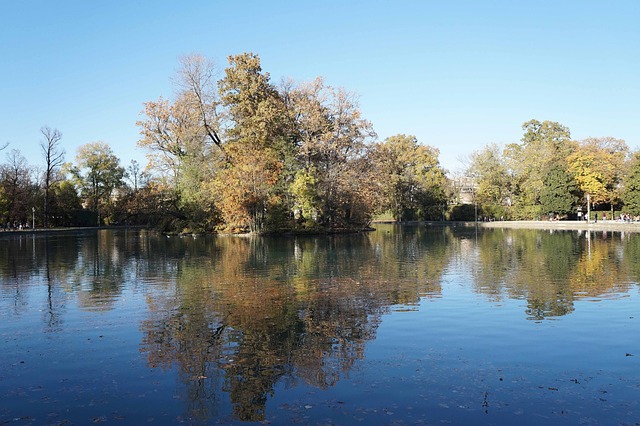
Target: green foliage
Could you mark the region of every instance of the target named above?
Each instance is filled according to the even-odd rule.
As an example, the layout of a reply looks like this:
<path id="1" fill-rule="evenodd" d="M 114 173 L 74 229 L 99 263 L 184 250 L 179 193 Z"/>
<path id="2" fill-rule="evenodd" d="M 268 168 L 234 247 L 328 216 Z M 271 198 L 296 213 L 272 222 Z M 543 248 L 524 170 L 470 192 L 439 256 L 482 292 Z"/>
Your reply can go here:
<path id="1" fill-rule="evenodd" d="M 527 205 L 525 204 L 520 206 L 517 204 L 513 206 L 511 211 L 511 215 L 514 220 L 540 220 L 542 217 L 542 209 L 540 205 Z"/>
<path id="2" fill-rule="evenodd" d="M 371 156 L 371 160 L 376 171 L 377 183 L 382 190 L 382 196 L 380 210 L 390 210 L 396 220 L 437 220 L 442 219 L 444 206 L 446 202 L 445 190 L 446 180 L 444 173 L 438 162 L 438 149 L 419 144 L 416 137 L 401 134 L 387 138 L 383 143 L 374 145 Z"/>
<path id="3" fill-rule="evenodd" d="M 563 215 L 572 213 L 577 205 L 578 199 L 578 189 L 573 178 L 567 171 L 564 163 L 556 162 L 551 165 L 543 179 L 544 186 L 541 191 L 540 198 L 541 207 L 540 211 L 543 215 L 554 214 L 558 214 Z"/>
<path id="4" fill-rule="evenodd" d="M 75 185 L 70 180 L 62 180 L 54 183 L 51 188 L 52 196 L 50 211 L 51 214 L 50 223 L 55 226 L 69 226 L 78 223 L 78 212 L 82 210 L 82 204 Z"/>
<path id="5" fill-rule="evenodd" d="M 479 214 L 481 218 L 485 218 L 493 220 L 510 220 L 512 217 L 511 208 L 507 206 L 495 204 L 483 204 L 480 209 L 480 213 Z"/>
<path id="6" fill-rule="evenodd" d="M 318 214 L 318 207 L 319 199 L 317 189 L 317 179 L 313 170 L 308 170 L 302 169 L 297 172 L 294 180 L 291 186 L 291 193 L 294 198 L 294 213 L 296 216 L 296 220 L 305 221 L 316 221 Z"/>
<path id="7" fill-rule="evenodd" d="M 494 144 L 472 154 L 468 175 L 475 183 L 475 198 L 482 209 L 489 210 L 488 206 L 503 206 L 506 218 L 534 220 L 550 214 L 569 214 L 574 212 L 583 194 L 589 193 L 595 205 L 617 204 L 619 197 L 619 188 L 623 182 L 628 149 L 624 141 L 612 138 L 589 138 L 579 143 L 570 140 L 570 130 L 557 122 L 530 120 L 522 125 L 524 132 L 521 143 L 508 144 L 501 153 Z"/>
<path id="8" fill-rule="evenodd" d="M 113 153 L 109 145 L 103 142 L 94 142 L 80 146 L 76 158 L 77 165 L 69 170 L 81 191 L 81 195 L 86 201 L 90 209 L 98 214 L 97 222 L 98 226 L 108 216 L 108 212 L 112 206 L 114 190 L 124 186 L 123 180 L 126 170 L 120 166 L 119 160 Z"/>
<path id="9" fill-rule="evenodd" d="M 481 205 L 496 204 L 498 205 L 506 203 L 510 196 L 511 181 L 502 157 L 497 146 L 496 144 L 486 146 L 483 150 L 475 152 L 471 155 L 471 164 L 469 174 L 475 178 L 477 187 L 476 192 L 477 202 Z"/>
<path id="10" fill-rule="evenodd" d="M 540 197 L 544 184 L 544 178 L 549 174 L 549 170 L 555 162 L 565 160 L 567 156 L 572 150 L 572 144 L 569 129 L 557 122 L 531 120 L 523 124 L 524 133 L 521 144 L 511 144 L 506 147 L 505 152 L 506 165 L 512 176 L 513 183 L 512 198 L 514 209 L 514 217 L 534 219 L 540 216 L 542 210 Z"/>
<path id="11" fill-rule="evenodd" d="M 625 181 L 625 185 L 622 194 L 622 200 L 624 204 L 624 211 L 636 215 L 640 215 L 640 153 L 636 152 L 631 163 L 629 174 Z"/>
<path id="12" fill-rule="evenodd" d="M 468 204 L 458 204 L 456 205 L 450 205 L 447 211 L 446 216 L 446 220 L 455 221 L 474 221 L 476 217 L 476 210 L 474 205 Z"/>

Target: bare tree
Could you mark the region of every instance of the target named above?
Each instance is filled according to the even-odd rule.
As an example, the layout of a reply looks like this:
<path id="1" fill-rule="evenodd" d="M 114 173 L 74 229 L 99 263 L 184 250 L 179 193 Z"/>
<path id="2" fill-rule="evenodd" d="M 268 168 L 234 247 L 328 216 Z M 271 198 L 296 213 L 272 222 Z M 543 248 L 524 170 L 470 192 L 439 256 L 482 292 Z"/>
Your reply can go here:
<path id="1" fill-rule="evenodd" d="M 31 197 L 33 189 L 30 170 L 26 159 L 17 149 L 13 149 L 6 155 L 7 163 L 0 166 L 0 183 L 4 197 L 4 201 L 2 210 L 5 215 L 5 222 L 14 225 L 25 223 L 28 220 L 32 198 Z"/>
<path id="2" fill-rule="evenodd" d="M 43 126 L 40 130 L 45 139 L 40 144 L 46 165 L 44 175 L 44 226 L 48 228 L 51 202 L 51 187 L 54 182 L 56 172 L 63 164 L 65 151 L 60 148 L 60 141 L 62 137 L 62 133 L 56 129 L 52 129 L 48 126 Z"/>
<path id="3" fill-rule="evenodd" d="M 143 172 L 141 171 L 139 163 L 135 160 L 131 160 L 130 165 L 126 169 L 126 178 L 129 180 L 133 187 L 134 192 L 137 192 L 142 176 Z"/>
<path id="4" fill-rule="evenodd" d="M 219 127 L 219 118 L 217 109 L 218 105 L 217 93 L 215 89 L 215 81 L 216 71 L 215 64 L 203 56 L 195 54 L 180 58 L 181 68 L 178 72 L 176 81 L 177 85 L 182 91 L 184 96 L 191 99 L 195 107 L 199 112 L 200 123 L 209 139 L 222 150 L 222 141 L 216 129 Z"/>

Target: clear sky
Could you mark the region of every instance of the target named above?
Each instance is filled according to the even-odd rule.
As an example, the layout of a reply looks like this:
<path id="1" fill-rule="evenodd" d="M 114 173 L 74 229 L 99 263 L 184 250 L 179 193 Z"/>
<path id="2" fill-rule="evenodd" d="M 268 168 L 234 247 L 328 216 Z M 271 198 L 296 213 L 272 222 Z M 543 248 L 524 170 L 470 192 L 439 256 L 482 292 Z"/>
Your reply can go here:
<path id="1" fill-rule="evenodd" d="M 98 140 L 108 142 L 125 166 L 133 159 L 144 162 L 144 152 L 135 146 L 139 136 L 137 125 L 144 102 L 173 95 L 171 79 L 177 69 L 179 56 L 197 52 L 214 60 L 223 70 L 228 55 L 249 52 L 257 53 L 274 83 L 287 76 L 301 81 L 323 76 L 328 84 L 358 93 L 364 116 L 372 122 L 380 140 L 398 133 L 415 135 L 421 143 L 439 148 L 441 164 L 452 172 L 463 167 L 459 160 L 490 143 L 520 142 L 522 123 L 530 119 L 559 121 L 570 129 L 575 140 L 591 136 L 611 136 L 624 139 L 633 150 L 640 146 L 640 1 L 559 1 L 453 1 L 350 1 L 346 0 L 290 1 L 265 0 L 185 1 L 144 0 L 138 1 L 3 0 L 0 4 L 0 143 L 10 142 L 9 149 L 19 149 L 32 166 L 42 165 L 40 128 L 45 125 L 61 130 L 67 160 L 73 160 L 79 145 Z"/>

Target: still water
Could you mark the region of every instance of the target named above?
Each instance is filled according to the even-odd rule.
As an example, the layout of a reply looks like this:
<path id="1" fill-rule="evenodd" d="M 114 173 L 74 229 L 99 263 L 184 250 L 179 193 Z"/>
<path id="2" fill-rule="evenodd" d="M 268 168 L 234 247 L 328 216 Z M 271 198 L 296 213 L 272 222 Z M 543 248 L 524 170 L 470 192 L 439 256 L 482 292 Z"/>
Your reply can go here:
<path id="1" fill-rule="evenodd" d="M 0 424 L 221 424 L 255 422 L 270 424 L 637 424 L 640 420 L 640 234 L 412 226 L 378 225 L 377 231 L 361 235 L 298 237 L 168 237 L 144 231 L 94 231 L 67 234 L 0 236 Z"/>

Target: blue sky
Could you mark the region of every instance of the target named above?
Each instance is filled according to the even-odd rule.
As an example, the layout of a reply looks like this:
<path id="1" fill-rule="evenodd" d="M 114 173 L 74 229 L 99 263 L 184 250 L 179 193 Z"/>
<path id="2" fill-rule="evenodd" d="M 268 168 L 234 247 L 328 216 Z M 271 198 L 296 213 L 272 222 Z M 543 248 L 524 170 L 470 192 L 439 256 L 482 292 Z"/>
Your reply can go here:
<path id="1" fill-rule="evenodd" d="M 40 128 L 45 125 L 61 130 L 67 160 L 73 160 L 79 145 L 100 140 L 110 144 L 125 166 L 133 159 L 145 162 L 144 152 L 135 146 L 139 136 L 136 124 L 145 101 L 173 95 L 171 79 L 177 69 L 179 56 L 197 52 L 214 60 L 223 70 L 228 55 L 244 52 L 257 52 L 274 83 L 287 76 L 302 81 L 323 75 L 328 83 L 358 93 L 364 117 L 371 121 L 381 140 L 396 133 L 414 134 L 421 143 L 439 148 L 441 165 L 454 172 L 464 166 L 459 160 L 490 143 L 520 142 L 522 123 L 530 119 L 558 121 L 571 129 L 572 137 L 609 136 L 624 139 L 633 150 L 640 146 L 640 1 L 332 1 L 64 1 L 5 1 L 0 16 L 0 141 L 20 150 L 32 166 L 42 165 Z"/>

